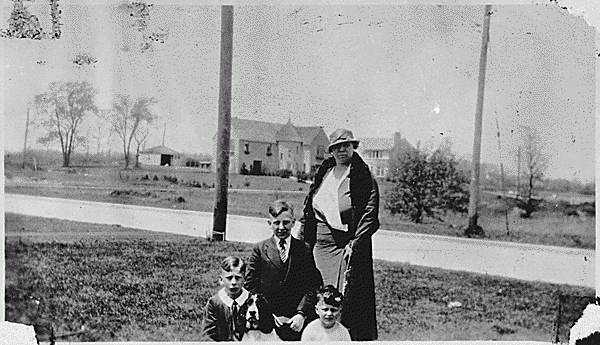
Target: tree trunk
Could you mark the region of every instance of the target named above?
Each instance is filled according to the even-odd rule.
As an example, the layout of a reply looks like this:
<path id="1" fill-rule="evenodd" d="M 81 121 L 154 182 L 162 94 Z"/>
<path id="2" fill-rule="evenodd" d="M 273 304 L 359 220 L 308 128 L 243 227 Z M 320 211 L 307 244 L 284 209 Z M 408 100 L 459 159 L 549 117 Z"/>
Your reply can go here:
<path id="1" fill-rule="evenodd" d="M 140 143 L 138 143 L 137 146 L 136 153 L 135 168 L 139 168 L 140 167 L 139 164 L 139 157 L 140 147 Z"/>
<path id="2" fill-rule="evenodd" d="M 529 183 L 528 200 L 531 200 L 533 195 L 534 181 L 534 173 L 533 169 L 530 169 Z"/>
<path id="3" fill-rule="evenodd" d="M 63 167 L 69 167 L 70 162 L 70 158 L 67 152 L 63 152 Z"/>

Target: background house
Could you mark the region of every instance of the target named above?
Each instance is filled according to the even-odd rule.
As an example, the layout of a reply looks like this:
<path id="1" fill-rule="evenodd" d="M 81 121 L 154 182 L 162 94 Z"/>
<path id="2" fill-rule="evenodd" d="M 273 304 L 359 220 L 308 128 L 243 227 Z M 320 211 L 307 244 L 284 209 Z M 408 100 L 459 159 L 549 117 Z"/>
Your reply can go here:
<path id="1" fill-rule="evenodd" d="M 143 165 L 164 166 L 168 164 L 169 166 L 182 165 L 181 154 L 165 146 L 160 145 L 151 148 L 147 150 L 140 151 L 139 156 L 139 163 Z"/>
<path id="2" fill-rule="evenodd" d="M 391 159 L 404 151 L 414 149 L 414 148 L 406 139 L 402 138 L 400 133 L 396 132 L 392 138 L 357 138 L 360 142 L 357 151 L 367 164 L 375 176 L 380 177 L 387 177 L 389 172 Z"/>
<path id="3" fill-rule="evenodd" d="M 284 169 L 289 170 L 293 173 L 302 172 L 310 172 L 313 167 L 320 165 L 326 157 L 324 151 L 328 144 L 328 139 L 322 127 L 298 127 L 293 125 L 290 120 L 285 124 L 272 123 L 263 121 L 250 120 L 232 117 L 231 122 L 230 153 L 230 173 L 237 174 L 244 168 L 253 174 L 273 172 Z M 213 139 L 214 145 L 214 152 L 216 152 L 216 135 Z M 213 158 L 213 171 L 216 171 L 216 163 Z"/>

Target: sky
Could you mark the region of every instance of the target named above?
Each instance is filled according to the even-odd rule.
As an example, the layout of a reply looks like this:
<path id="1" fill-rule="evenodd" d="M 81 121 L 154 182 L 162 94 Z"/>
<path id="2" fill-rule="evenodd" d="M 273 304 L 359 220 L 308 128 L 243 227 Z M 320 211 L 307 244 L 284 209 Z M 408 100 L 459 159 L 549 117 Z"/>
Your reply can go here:
<path id="1" fill-rule="evenodd" d="M 397 131 L 412 144 L 435 148 L 443 139 L 451 140 L 455 153 L 469 158 L 473 148 L 473 135 L 484 6 L 480 5 L 289 5 L 236 5 L 234 9 L 234 39 L 232 117 L 284 123 L 290 120 L 297 126 L 323 126 L 327 134 L 339 127 L 352 128 L 356 137 L 391 137 Z M 27 109 L 31 108 L 31 118 L 40 118 L 32 104 L 34 95 L 44 92 L 52 81 L 87 80 L 98 89 L 97 105 L 109 109 L 114 95 L 150 96 L 159 100 L 153 109 L 160 118 L 146 146 L 161 145 L 165 126 L 165 146 L 187 153 L 211 153 L 218 117 L 220 6 L 180 1 L 155 1 L 148 20 L 149 30 L 169 32 L 164 43 L 154 43 L 152 51 L 141 52 L 142 35 L 120 1 L 94 2 L 61 1 L 63 36 L 57 41 L 2 40 L 4 136 L 5 151 L 22 151 Z M 581 17 L 562 10 L 548 2 L 535 5 L 494 5 L 491 19 L 483 117 L 482 162 L 502 164 L 510 174 L 516 171 L 518 146 L 523 144 L 524 128 L 533 128 L 548 166 L 546 177 L 592 181 L 595 173 L 595 144 L 596 30 Z M 95 149 L 118 148 L 119 141 L 91 117 L 82 129 Z M 51 27 L 47 2 L 37 1 L 28 6 L 47 32 Z M 91 66 L 78 66 L 70 62 L 77 53 L 92 54 L 99 61 Z M 28 139 L 29 147 L 43 147 L 34 141 L 43 132 L 32 126 Z M 588 14 L 598 12 L 598 6 L 591 3 L 575 8 Z M 4 2 L 2 17 L 7 18 L 12 8 L 11 2 Z M 577 1 L 562 1 L 561 6 L 573 7 Z M 500 150 L 498 146 L 497 125 L 500 129 Z"/>

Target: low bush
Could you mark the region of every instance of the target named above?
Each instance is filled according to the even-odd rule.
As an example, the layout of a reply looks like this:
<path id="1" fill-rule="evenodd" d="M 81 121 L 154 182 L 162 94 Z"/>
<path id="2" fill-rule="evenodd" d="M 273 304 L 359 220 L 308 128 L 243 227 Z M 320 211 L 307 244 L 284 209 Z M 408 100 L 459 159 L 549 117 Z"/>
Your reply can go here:
<path id="1" fill-rule="evenodd" d="M 281 169 L 276 172 L 276 176 L 278 176 L 282 178 L 288 178 L 292 176 L 293 176 L 293 174 L 291 170 L 285 169 Z"/>
<path id="2" fill-rule="evenodd" d="M 188 158 L 186 161 L 185 166 L 190 167 L 198 167 L 200 166 L 200 162 L 197 160 L 192 158 Z"/>
<path id="3" fill-rule="evenodd" d="M 297 181 L 301 183 L 302 183 L 312 178 L 311 177 L 309 174 L 302 172 L 297 172 L 296 175 Z"/>
<path id="4" fill-rule="evenodd" d="M 241 169 L 240 170 L 240 174 L 243 175 L 248 175 L 250 173 L 248 169 L 247 168 L 245 163 L 242 163 Z"/>
<path id="5" fill-rule="evenodd" d="M 178 180 L 176 176 L 163 175 L 163 179 L 166 181 L 170 182 L 174 184 L 177 184 L 178 182 Z"/>
<path id="6" fill-rule="evenodd" d="M 125 190 L 115 190 L 110 193 L 110 196 L 115 197 L 126 196 L 147 197 L 158 198 L 157 194 L 151 191 L 145 191 Z"/>

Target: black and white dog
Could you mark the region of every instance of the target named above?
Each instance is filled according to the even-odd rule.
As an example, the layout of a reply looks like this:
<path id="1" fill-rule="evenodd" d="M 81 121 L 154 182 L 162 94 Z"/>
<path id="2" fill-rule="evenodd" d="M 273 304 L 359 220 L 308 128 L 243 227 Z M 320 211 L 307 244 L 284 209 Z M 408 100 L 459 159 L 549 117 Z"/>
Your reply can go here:
<path id="1" fill-rule="evenodd" d="M 259 294 L 250 294 L 250 295 L 245 302 L 240 308 L 239 312 L 238 329 L 242 334 L 241 342 L 270 341 L 281 341 L 275 331 L 274 317 L 268 306 L 267 302 L 263 296 Z"/>

